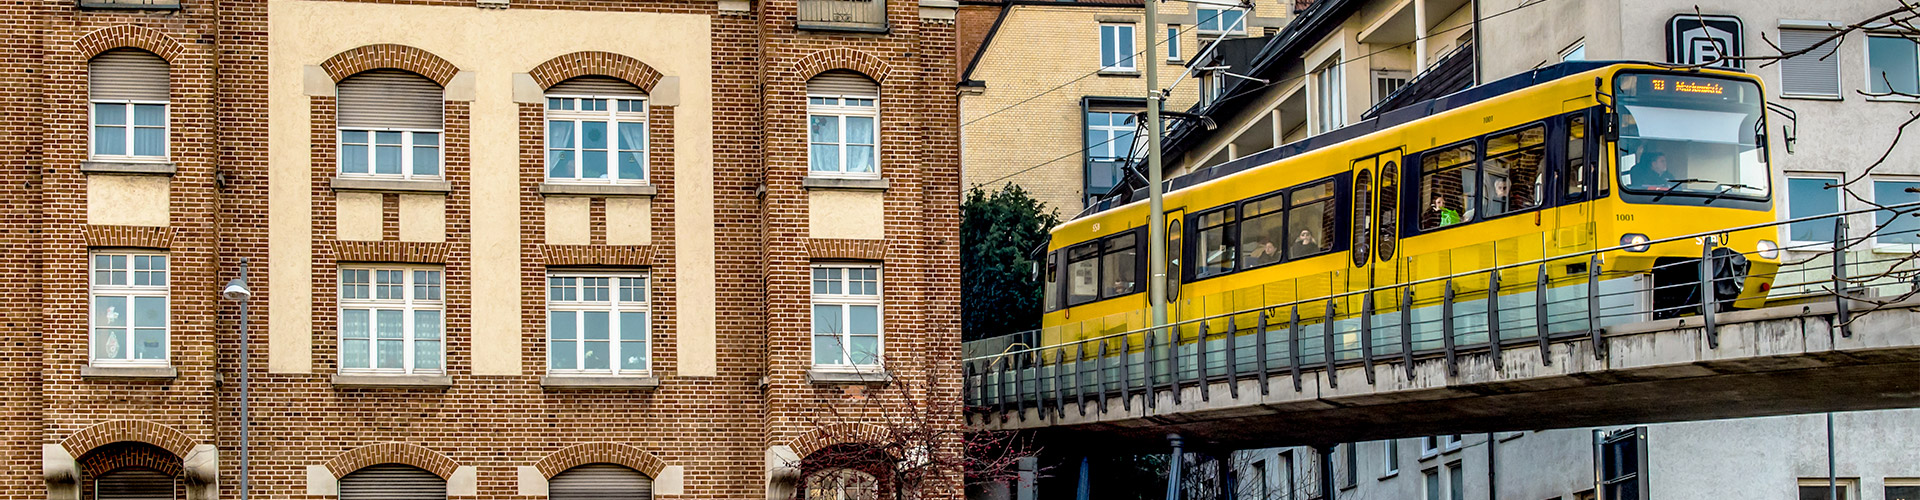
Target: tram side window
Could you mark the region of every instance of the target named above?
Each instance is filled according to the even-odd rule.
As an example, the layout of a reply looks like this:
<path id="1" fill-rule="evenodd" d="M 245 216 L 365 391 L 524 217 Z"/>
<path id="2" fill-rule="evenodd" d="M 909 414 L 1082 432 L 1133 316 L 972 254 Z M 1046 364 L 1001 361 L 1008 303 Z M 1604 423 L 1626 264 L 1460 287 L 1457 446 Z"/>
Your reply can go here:
<path id="1" fill-rule="evenodd" d="M 1237 252 L 1234 230 L 1235 214 L 1230 208 L 1199 215 L 1196 222 L 1196 256 L 1200 261 L 1195 270 L 1194 278 L 1205 278 L 1230 273 L 1236 268 Z"/>
<path id="2" fill-rule="evenodd" d="M 1478 175 L 1477 152 L 1475 143 L 1467 143 L 1423 154 L 1420 181 L 1420 199 L 1423 204 L 1420 229 L 1430 230 L 1470 221 L 1475 217 L 1472 205 Z"/>
<path id="3" fill-rule="evenodd" d="M 1045 256 L 1044 269 L 1043 303 L 1045 312 L 1051 312 L 1059 308 L 1059 294 L 1057 273 L 1058 269 L 1057 262 L 1058 252 L 1050 252 Z"/>
<path id="4" fill-rule="evenodd" d="M 1586 162 L 1587 136 L 1586 118 L 1582 116 L 1570 116 L 1568 120 L 1566 130 L 1567 138 L 1566 161 L 1561 178 L 1565 184 L 1565 200 L 1582 200 L 1589 189 L 1590 180 L 1593 176 Z"/>
<path id="5" fill-rule="evenodd" d="M 1068 284 L 1067 297 L 1068 305 L 1076 305 L 1097 300 L 1099 295 L 1098 270 L 1098 258 L 1100 254 L 1100 244 L 1096 241 L 1067 249 L 1067 264 Z"/>
<path id="6" fill-rule="evenodd" d="M 1241 225 L 1242 237 L 1241 258 L 1243 270 L 1280 262 L 1282 258 L 1282 250 L 1287 241 L 1284 212 L 1285 198 L 1283 194 L 1274 194 L 1269 196 L 1252 200 L 1244 203 L 1241 208 L 1243 221 Z"/>
<path id="7" fill-rule="evenodd" d="M 1101 260 L 1102 275 L 1104 282 L 1102 298 L 1111 298 L 1133 293 L 1138 290 L 1140 283 L 1137 278 L 1139 259 L 1136 242 L 1136 233 L 1129 233 L 1105 239 Z"/>
<path id="8" fill-rule="evenodd" d="M 1287 259 L 1299 259 L 1331 251 L 1330 238 L 1336 230 L 1335 186 L 1333 182 L 1327 181 L 1321 183 L 1292 190 L 1290 197 L 1292 202 L 1288 214 L 1288 227 L 1293 236 L 1290 240 Z"/>
<path id="9" fill-rule="evenodd" d="M 1389 161 L 1381 167 L 1379 181 L 1379 243 L 1376 253 L 1380 262 L 1388 262 L 1393 256 L 1396 249 L 1398 232 L 1399 172 L 1395 162 Z"/>
<path id="10" fill-rule="evenodd" d="M 1486 165 L 1484 171 L 1486 188 L 1481 206 L 1487 216 L 1491 216 L 1530 209 L 1540 204 L 1547 176 L 1542 167 L 1545 155 L 1545 128 L 1542 124 L 1508 133 L 1491 136 L 1487 141 Z"/>

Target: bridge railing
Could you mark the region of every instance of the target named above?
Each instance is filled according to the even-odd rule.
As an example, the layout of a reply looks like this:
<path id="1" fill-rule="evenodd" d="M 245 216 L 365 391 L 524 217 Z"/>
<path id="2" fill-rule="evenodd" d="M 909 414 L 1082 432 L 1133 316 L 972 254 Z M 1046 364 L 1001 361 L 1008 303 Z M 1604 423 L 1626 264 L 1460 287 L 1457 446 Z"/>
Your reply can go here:
<path id="1" fill-rule="evenodd" d="M 1842 336 L 1855 305 L 1894 302 L 1914 296 L 1920 283 L 1920 202 L 1737 227 L 1554 255 L 1544 243 L 1528 250 L 1502 252 L 1494 241 L 1491 255 L 1540 255 L 1397 284 L 1295 298 L 1279 292 L 1260 296 L 1282 298 L 1230 309 L 1154 328 L 1146 326 L 1098 330 L 1082 339 L 1061 342 L 1062 333 L 1037 330 L 973 343 L 964 364 L 969 419 L 1061 417 L 1067 412 L 1109 411 L 1109 400 L 1119 398 L 1122 411 L 1156 411 L 1163 393 L 1176 405 L 1195 386 L 1202 401 L 1219 396 L 1239 399 L 1243 380 L 1256 380 L 1260 395 L 1271 393 L 1274 379 L 1289 375 L 1293 391 L 1305 390 L 1302 374 L 1323 373 L 1328 384 L 1378 382 L 1377 364 L 1411 366 L 1416 359 L 1445 359 L 1449 376 L 1458 374 L 1460 355 L 1487 353 L 1498 367 L 1503 349 L 1577 340 L 1589 341 L 1596 360 L 1607 356 L 1602 336 L 1607 326 L 1682 316 L 1699 318 L 1710 348 L 1718 348 L 1717 314 L 1732 307 L 1720 293 L 1698 294 L 1698 290 L 1744 285 L 1743 277 L 1771 277 L 1770 301 L 1834 301 Z M 1831 221 L 1834 234 L 1832 241 L 1794 244 L 1765 253 L 1781 262 L 1775 269 L 1754 269 L 1744 276 L 1721 271 L 1763 253 L 1763 249 L 1736 250 L 1711 240 L 1721 233 Z M 1601 272 L 1603 259 L 1633 255 L 1628 249 L 1687 240 L 1701 241 L 1701 258 L 1657 263 L 1650 273 L 1611 276 Z M 1875 222 L 1865 234 L 1850 234 L 1848 220 L 1874 214 Z M 1365 380 L 1340 380 L 1336 369 L 1364 365 Z M 1434 259 L 1458 269 L 1464 259 L 1449 255 Z M 1668 294 L 1679 300 L 1661 300 L 1669 306 L 1653 308 L 1653 297 Z M 1225 382 L 1225 395 L 1214 395 L 1213 384 Z M 1223 301 L 1247 305 L 1249 297 L 1230 297 Z M 1145 324 L 1129 317 L 1121 325 Z"/>

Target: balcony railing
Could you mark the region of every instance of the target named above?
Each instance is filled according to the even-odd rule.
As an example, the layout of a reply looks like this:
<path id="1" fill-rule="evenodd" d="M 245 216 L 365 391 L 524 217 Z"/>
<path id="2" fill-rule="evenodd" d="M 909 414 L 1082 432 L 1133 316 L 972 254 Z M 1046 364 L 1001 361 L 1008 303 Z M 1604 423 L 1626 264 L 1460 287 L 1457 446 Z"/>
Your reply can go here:
<path id="1" fill-rule="evenodd" d="M 885 0 L 799 0 L 797 28 L 805 30 L 866 32 L 884 32 L 888 30 Z"/>

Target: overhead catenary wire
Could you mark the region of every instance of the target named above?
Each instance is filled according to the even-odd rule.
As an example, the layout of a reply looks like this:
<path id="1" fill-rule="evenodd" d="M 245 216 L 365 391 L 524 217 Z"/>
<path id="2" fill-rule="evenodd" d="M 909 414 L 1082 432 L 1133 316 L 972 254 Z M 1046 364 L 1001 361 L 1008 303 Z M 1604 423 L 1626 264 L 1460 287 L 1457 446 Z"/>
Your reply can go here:
<path id="1" fill-rule="evenodd" d="M 980 186 L 997 184 L 1029 172 L 1087 152 L 1112 142 L 1112 138 L 1057 157 L 1046 161 L 1021 168 L 990 180 L 974 183 Z M 1424 37 L 1417 37 L 1412 40 L 1335 62 L 1332 66 L 1341 66 L 1367 59 L 1373 56 L 1412 45 L 1417 41 L 1438 37 L 1465 28 L 1471 28 L 1471 23 L 1433 32 Z M 1079 81 L 1097 75 L 1099 70 L 1061 84 L 962 124 L 963 128 L 995 115 L 1025 104 Z M 1216 99 L 1216 101 L 1227 101 L 1283 84 L 1289 84 L 1309 75 L 1304 74 L 1278 79 Z M 1551 2 L 1553 0 L 1542 0 L 1524 4 L 1485 16 L 1482 20 L 1496 18 L 1522 10 Z M 1184 32 L 1194 28 L 1187 28 Z"/>

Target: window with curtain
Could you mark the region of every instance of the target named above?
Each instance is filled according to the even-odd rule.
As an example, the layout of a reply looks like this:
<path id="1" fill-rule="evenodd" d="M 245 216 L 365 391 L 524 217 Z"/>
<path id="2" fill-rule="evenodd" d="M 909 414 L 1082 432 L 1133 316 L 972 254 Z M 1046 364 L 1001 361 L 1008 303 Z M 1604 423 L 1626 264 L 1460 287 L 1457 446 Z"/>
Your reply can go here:
<path id="1" fill-rule="evenodd" d="M 877 83 L 863 75 L 845 70 L 833 70 L 821 74 L 808 81 L 809 147 L 809 175 L 815 177 L 879 179 L 877 142 L 878 136 L 879 88 Z"/>
<path id="2" fill-rule="evenodd" d="M 443 90 L 437 83 L 421 75 L 396 69 L 377 69 L 356 74 L 340 81 L 336 86 L 339 136 L 338 171 L 342 177 L 353 177 L 400 180 L 437 180 L 443 178 L 442 166 Z"/>
<path id="3" fill-rule="evenodd" d="M 812 266 L 812 316 L 814 337 L 813 348 L 815 368 L 842 369 L 878 368 L 883 352 L 883 296 L 881 290 L 881 269 L 879 265 L 836 264 Z"/>
<path id="4" fill-rule="evenodd" d="M 165 161 L 168 157 L 170 76 L 168 62 L 153 53 L 133 48 L 118 48 L 98 54 L 88 63 L 88 98 L 90 105 L 90 158 L 97 160 L 120 161 Z"/>
<path id="5" fill-rule="evenodd" d="M 550 274 L 548 282 L 548 344 L 549 372 L 558 375 L 574 374 L 644 376 L 650 373 L 648 276 L 642 272 L 563 272 Z"/>
<path id="6" fill-rule="evenodd" d="M 389 374 L 444 373 L 442 272 L 439 266 L 341 266 L 339 279 L 340 329 L 339 363 L 340 372 Z"/>
<path id="7" fill-rule="evenodd" d="M 610 77 L 584 76 L 563 81 L 547 90 L 547 178 L 549 182 L 570 182 L 604 184 L 645 184 L 648 178 L 648 101 L 645 93 L 630 83 Z"/>
<path id="8" fill-rule="evenodd" d="M 92 305 L 91 326 L 92 362 L 96 364 L 167 364 L 169 357 L 169 301 L 168 256 L 164 254 L 129 252 L 98 252 L 92 255 Z"/>
<path id="9" fill-rule="evenodd" d="M 1314 80 L 1317 97 L 1317 122 L 1316 133 L 1328 133 L 1345 125 L 1345 109 L 1346 103 L 1343 71 L 1342 70 L 1341 54 L 1336 53 L 1330 57 L 1330 62 L 1314 72 Z"/>

